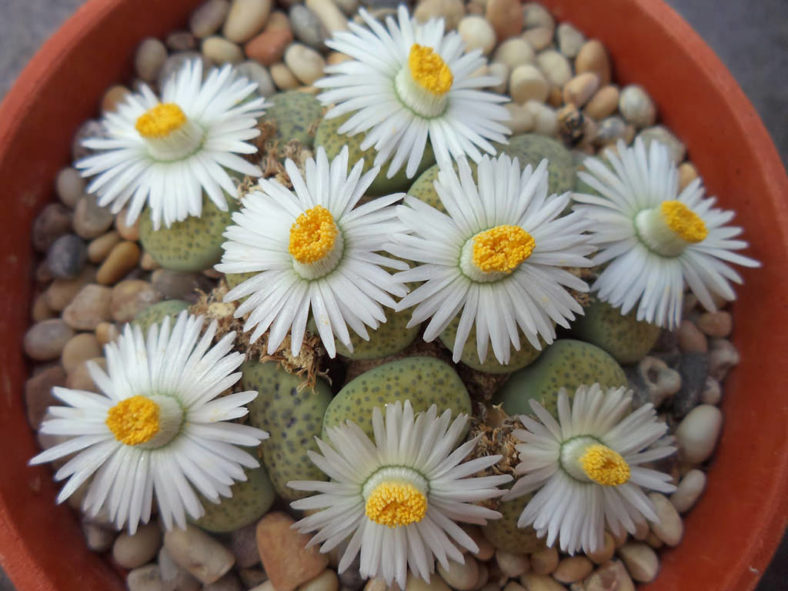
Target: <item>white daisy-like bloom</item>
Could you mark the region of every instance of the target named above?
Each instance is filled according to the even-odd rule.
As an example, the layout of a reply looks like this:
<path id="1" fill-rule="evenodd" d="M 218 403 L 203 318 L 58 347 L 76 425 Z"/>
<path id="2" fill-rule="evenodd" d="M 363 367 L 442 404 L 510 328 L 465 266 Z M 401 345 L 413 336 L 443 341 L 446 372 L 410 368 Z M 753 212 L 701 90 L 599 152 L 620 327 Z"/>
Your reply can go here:
<path id="1" fill-rule="evenodd" d="M 578 387 L 571 404 L 564 388 L 557 394 L 558 421 L 534 399 L 529 402 L 538 420 L 527 416 L 519 416 L 526 429 L 512 432 L 522 443 L 516 446 L 520 462 L 514 472 L 520 477 L 504 498 L 509 499 L 536 491 L 518 519 L 518 527 L 533 526 L 540 537 L 547 536 L 546 544 L 551 547 L 557 539 L 563 551 L 573 554 L 580 550 L 587 553 L 603 548 L 605 528 L 618 535 L 626 531 L 634 534 L 637 524 L 658 520 L 652 503 L 641 488 L 667 493 L 674 491 L 670 476 L 641 465 L 673 454 L 676 449 L 660 440 L 667 431 L 667 424 L 658 421 L 653 406 L 648 403 L 631 413 L 631 392 L 623 388 L 602 390 L 599 384 Z"/>
<path id="2" fill-rule="evenodd" d="M 180 69 L 164 83 L 160 100 L 147 85 L 141 85 L 139 93 L 132 93 L 112 112 L 106 113 L 102 121 L 107 137 L 86 139 L 82 144 L 98 153 L 79 160 L 76 164 L 84 176 L 96 176 L 86 190 L 98 194 L 98 205 L 109 206 L 114 214 L 128 204 L 127 223 L 134 223 L 147 202 L 155 230 L 163 221 L 165 226 L 201 214 L 203 193 L 223 212 L 228 208 L 224 193 L 235 195 L 236 187 L 227 170 L 245 175 L 260 176 L 261 170 L 238 154 L 253 154 L 258 148 L 247 142 L 260 134 L 256 126 L 266 106 L 264 98 L 253 97 L 258 84 L 236 75 L 231 65 L 211 70 L 204 81 L 201 59 L 184 62 Z"/>
<path id="3" fill-rule="evenodd" d="M 617 154 L 609 153 L 606 162 L 593 157 L 584 161 L 587 172 L 579 172 L 580 178 L 601 195 L 575 194 L 576 210 L 588 219 L 593 242 L 600 249 L 593 259 L 595 265 L 606 265 L 592 287 L 600 299 L 609 303 L 626 314 L 637 305 L 636 319 L 673 329 L 681 322 L 683 292 L 687 285 L 707 310 L 715 311 L 714 295 L 730 301 L 736 298 L 730 282 L 742 284 L 742 278 L 728 263 L 751 267 L 761 266 L 757 261 L 734 252 L 746 248 L 748 242 L 733 239 L 742 233 L 741 228 L 728 225 L 735 213 L 715 208 L 716 198 L 705 198 L 702 180 L 696 179 L 678 192 L 678 170 L 664 144 L 652 141 L 648 150 L 639 138 L 630 149 L 619 140 Z"/>
<path id="4" fill-rule="evenodd" d="M 405 164 L 407 177 L 414 177 L 421 161 L 427 140 L 431 142 L 437 161 L 467 156 L 478 162 L 483 152 L 496 153 L 490 142 L 504 142 L 510 130 L 500 122 L 509 119 L 508 111 L 498 103 L 509 101 L 507 97 L 480 90 L 500 83 L 496 76 L 475 76 L 471 75 L 486 63 L 479 49 L 464 54 L 465 46 L 457 31 L 444 34 L 444 19 L 433 19 L 423 24 L 410 17 L 404 5 L 399 5 L 398 22 L 389 16 L 384 26 L 363 9 L 359 13 L 367 27 L 350 22 L 350 31 L 337 33 L 326 45 L 354 59 L 326 67 L 328 75 L 314 84 L 326 90 L 317 97 L 326 105 L 334 105 L 325 116 L 330 118 L 354 113 L 337 131 L 351 135 L 367 132 L 360 149 L 376 148 L 377 154 L 375 164 L 381 166 L 392 157 L 386 176 L 391 177 Z"/>
<path id="5" fill-rule="evenodd" d="M 385 417 L 379 408 L 374 409 L 372 419 L 374 444 L 355 422 L 329 428 L 327 433 L 330 444 L 317 438 L 320 453 L 307 452 L 313 463 L 329 477 L 330 481 L 294 481 L 287 484 L 294 489 L 319 493 L 290 503 L 296 509 L 315 512 L 295 523 L 295 527 L 304 533 L 316 532 L 307 546 L 319 544 L 321 552 L 327 552 L 348 540 L 337 570 L 343 573 L 360 552 L 360 573 L 362 577 L 382 577 L 389 586 L 395 581 L 404 590 L 408 570 L 428 582 L 436 559 L 447 569 L 449 560 L 464 563 L 462 548 L 476 553 L 478 546 L 456 523 L 461 522 L 483 525 L 490 519 L 500 518 L 500 513 L 474 503 L 501 496 L 498 486 L 511 480 L 510 475 L 472 476 L 499 462 L 501 455 L 481 457 L 461 463 L 475 447 L 477 438 L 457 446 L 465 431 L 467 417 L 463 414 L 452 421 L 449 409 L 438 416 L 436 405 L 415 417 L 410 401 L 385 405 Z"/>
<path id="6" fill-rule="evenodd" d="M 226 230 L 223 257 L 216 269 L 224 273 L 257 273 L 225 294 L 225 302 L 246 298 L 235 311 L 236 318 L 249 314 L 244 331 L 252 330 L 251 343 L 270 329 L 266 349 L 272 355 L 290 331 L 292 355 L 297 355 L 301 348 L 310 310 L 323 344 L 331 357 L 336 355 L 335 337 L 352 351 L 349 327 L 366 341 L 369 337 L 366 327 L 377 329 L 386 319 L 382 306 L 395 307 L 393 296 L 402 297 L 408 289 L 383 268 L 405 269 L 407 264 L 378 254 L 384 237 L 398 234 L 402 230 L 392 204 L 401 199 L 401 194 L 380 197 L 355 207 L 379 171 L 376 166 L 362 176 L 363 160 L 357 161 L 348 174 L 348 151 L 346 146 L 330 164 L 324 149 L 319 147 L 315 159 L 307 159 L 304 177 L 292 160 L 286 160 L 285 167 L 293 186 L 292 192 L 276 180 L 260 179 L 258 191 L 245 196 L 241 211 L 233 214 L 233 224 Z"/>
<path id="7" fill-rule="evenodd" d="M 568 194 L 547 196 L 548 178 L 547 161 L 543 160 L 535 170 L 529 164 L 522 172 L 518 160 L 504 155 L 494 159 L 485 156 L 478 166 L 476 183 L 467 160 L 459 160 L 459 177 L 451 166 L 440 169 L 435 187 L 448 215 L 411 196 L 397 210 L 401 221 L 412 234 L 398 236 L 388 247 L 391 253 L 422 264 L 396 275 L 404 282 L 424 282 L 398 303 L 399 311 L 415 305 L 409 327 L 430 318 L 423 339 L 430 341 L 437 337 L 459 312 L 460 317 L 452 358 L 458 362 L 471 329 L 475 324 L 478 358 L 484 362 L 490 341 L 496 359 L 503 364 L 510 362 L 511 347 L 520 350 L 519 329 L 533 347 L 541 349 L 540 337 L 549 345 L 555 338 L 554 322 L 567 328 L 575 314 L 583 314 L 583 308 L 566 288 L 587 292 L 587 284 L 563 267 L 589 267 L 591 262 L 584 257 L 593 251 L 584 234 L 585 224 L 578 214 L 561 215 L 571 200 Z"/>
<path id="8" fill-rule="evenodd" d="M 235 333 L 229 333 L 211 348 L 217 325 L 214 320 L 201 337 L 203 318 L 182 313 L 172 327 L 169 318 L 149 329 L 145 338 L 139 326 L 127 324 L 120 338 L 105 346 L 106 372 L 93 362 L 87 363 L 90 374 L 101 393 L 55 387 L 52 393 L 69 406 L 49 407 L 51 418 L 42 423 L 40 432 L 69 438 L 32 458 L 31 464 L 39 464 L 74 455 L 55 473 L 55 480 L 68 479 L 56 499 L 61 502 L 90 480 L 82 505 L 88 515 L 95 516 L 104 508 L 120 530 L 127 524 L 130 534 L 150 519 L 154 497 L 165 528 L 186 527 L 186 513 L 194 520 L 205 514 L 198 492 L 214 504 L 222 497 L 230 497 L 232 482 L 247 480 L 243 469 L 259 467 L 258 460 L 238 446 L 254 447 L 269 435 L 260 429 L 230 422 L 247 414 L 246 405 L 258 395 L 254 390 L 219 396 L 239 380 L 241 372 L 234 373 L 245 357 L 232 349 Z"/>

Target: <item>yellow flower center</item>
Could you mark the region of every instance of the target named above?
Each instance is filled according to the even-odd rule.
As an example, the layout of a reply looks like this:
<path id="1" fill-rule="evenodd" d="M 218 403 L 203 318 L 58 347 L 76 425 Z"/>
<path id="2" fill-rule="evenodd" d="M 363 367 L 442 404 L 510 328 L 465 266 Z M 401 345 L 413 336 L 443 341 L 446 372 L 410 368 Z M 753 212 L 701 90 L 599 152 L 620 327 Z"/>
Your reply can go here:
<path id="1" fill-rule="evenodd" d="M 408 64 L 412 78 L 423 88 L 432 94 L 438 96 L 444 96 L 450 89 L 453 82 L 453 74 L 448 66 L 438 53 L 429 47 L 413 44 L 410 50 Z"/>
<path id="2" fill-rule="evenodd" d="M 676 200 L 661 202 L 660 212 L 665 224 L 683 240 L 688 243 L 697 243 L 702 241 L 708 236 L 708 230 L 703 220 L 689 208 L 682 203 Z"/>
<path id="3" fill-rule="evenodd" d="M 427 509 L 427 497 L 413 484 L 403 482 L 383 481 L 375 487 L 367 499 L 365 512 L 368 518 L 379 524 L 394 528 L 420 522 L 425 516 Z"/>
<path id="4" fill-rule="evenodd" d="M 178 130 L 186 123 L 187 119 L 180 107 L 174 103 L 160 103 L 150 109 L 138 118 L 135 125 L 135 129 L 145 138 L 163 138 L 168 136 L 173 132 Z"/>
<path id="5" fill-rule="evenodd" d="M 160 426 L 159 419 L 159 405 L 145 396 L 137 395 L 119 402 L 109 410 L 105 422 L 118 441 L 131 446 L 142 444 L 151 440 L 159 431 Z"/>
<path id="6" fill-rule="evenodd" d="M 310 264 L 319 261 L 328 255 L 334 247 L 338 233 L 338 229 L 330 212 L 325 208 L 318 205 L 306 211 L 297 218 L 290 231 L 289 246 L 289 252 L 299 263 Z"/>
<path id="7" fill-rule="evenodd" d="M 532 236 L 520 227 L 512 225 L 500 225 L 480 233 L 473 238 L 473 250 L 472 261 L 479 270 L 486 273 L 510 273 L 531 255 L 535 247 L 535 242 Z"/>
<path id="8" fill-rule="evenodd" d="M 595 444 L 587 447 L 579 459 L 580 466 L 585 474 L 596 483 L 606 486 L 616 486 L 624 484 L 630 480 L 630 468 L 626 461 L 620 454 L 604 445 L 600 444 Z"/>

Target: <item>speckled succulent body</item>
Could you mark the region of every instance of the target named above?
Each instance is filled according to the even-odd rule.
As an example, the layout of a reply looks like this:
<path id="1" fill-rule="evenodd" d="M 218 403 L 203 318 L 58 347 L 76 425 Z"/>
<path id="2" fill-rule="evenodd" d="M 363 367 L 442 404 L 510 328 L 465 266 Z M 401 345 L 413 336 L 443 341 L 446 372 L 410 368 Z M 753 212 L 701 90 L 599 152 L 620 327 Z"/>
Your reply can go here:
<path id="1" fill-rule="evenodd" d="M 360 159 L 364 159 L 364 173 L 372 168 L 376 154 L 374 147 L 362 151 L 361 144 L 366 137 L 363 132 L 352 136 L 338 133 L 338 128 L 351 117 L 347 115 L 323 120 L 318 126 L 314 142 L 315 147 L 322 146 L 330 159 L 336 157 L 344 146 L 349 149 L 349 162 L 351 166 Z M 401 168 L 392 178 L 386 178 L 388 167 L 388 162 L 381 167 L 380 172 L 367 190 L 368 195 L 376 196 L 390 194 L 407 190 L 413 179 L 406 177 L 405 168 Z M 436 161 L 431 147 L 428 142 L 421 163 L 415 176 L 417 176 Z"/>
<path id="2" fill-rule="evenodd" d="M 372 436 L 371 419 L 373 409 L 392 402 L 410 400 L 415 412 L 425 411 L 434 403 L 440 412 L 450 408 L 453 416 L 463 413 L 471 415 L 471 404 L 467 389 L 453 368 L 445 362 L 429 357 L 410 357 L 381 365 L 360 375 L 344 386 L 331 402 L 326 410 L 323 425 L 323 434 L 328 427 L 339 425 L 347 419 L 356 422 L 368 435 Z"/>
<path id="3" fill-rule="evenodd" d="M 496 508 L 503 516 L 499 519 L 490 521 L 482 529 L 486 538 L 498 549 L 515 554 L 528 554 L 540 551 L 546 548 L 544 540 L 537 537 L 535 530 L 531 527 L 518 528 L 517 522 L 527 502 L 531 499 L 531 495 L 524 495 L 509 501 L 503 502 Z"/>
<path id="4" fill-rule="evenodd" d="M 279 156 L 283 155 L 282 150 L 287 143 L 295 140 L 304 146 L 310 148 L 314 144 L 316 130 L 323 116 L 323 108 L 317 99 L 311 94 L 295 91 L 288 91 L 275 94 L 269 99 L 272 104 L 266 111 L 263 121 L 272 122 L 275 126 L 275 134 L 273 138 L 277 143 L 279 150 Z"/>
<path id="5" fill-rule="evenodd" d="M 148 329 L 151 325 L 161 323 L 164 319 L 168 317 L 174 322 L 179 313 L 189 308 L 189 303 L 183 300 L 165 300 L 154 304 L 140 311 L 135 317 L 133 323 L 139 325 L 143 333 L 147 333 Z"/>
<path id="6" fill-rule="evenodd" d="M 535 399 L 551 413 L 556 414 L 557 391 L 565 387 L 571 396 L 580 385 L 598 383 L 603 387 L 618 387 L 627 385 L 627 378 L 621 366 L 607 352 L 591 344 L 571 339 L 559 339 L 547 348 L 538 360 L 528 367 L 513 373 L 509 381 L 496 393 L 495 400 L 503 405 L 504 410 L 510 415 L 530 414 L 532 411 L 528 400 Z"/>
<path id="7" fill-rule="evenodd" d="M 235 483 L 231 488 L 232 496 L 228 498 L 222 498 L 219 503 L 213 503 L 207 500 L 203 499 L 205 514 L 193 523 L 201 528 L 214 533 L 225 533 L 234 531 L 257 521 L 269 510 L 275 499 L 274 487 L 264 467 L 245 471 L 248 480 Z"/>
<path id="8" fill-rule="evenodd" d="M 332 397 L 328 383 L 318 378 L 314 389 L 303 386 L 303 378 L 289 373 L 274 362 L 246 362 L 242 367 L 242 384 L 245 389 L 257 390 L 260 394 L 249 406 L 249 423 L 268 432 L 270 436 L 261 447 L 263 461 L 277 494 L 287 500 L 294 500 L 305 495 L 287 487 L 286 482 L 293 480 L 324 480 L 325 476 L 309 459 L 306 452 L 310 450 L 318 451 L 313 437 L 320 435 L 323 416 Z"/>
<path id="9" fill-rule="evenodd" d="M 579 339 L 593 344 L 605 350 L 621 364 L 630 364 L 635 363 L 644 357 L 651 349 L 659 337 L 661 329 L 657 326 L 636 319 L 636 310 L 632 310 L 627 315 L 622 315 L 619 310 L 604 302 L 594 301 L 585 311 L 585 315 L 578 318 L 572 327 L 572 334 Z"/>
<path id="10" fill-rule="evenodd" d="M 158 230 L 153 230 L 151 219 L 147 212 L 143 212 L 140 222 L 140 240 L 145 250 L 163 267 L 171 270 L 191 272 L 209 269 L 220 260 L 222 253 L 223 233 L 231 221 L 231 214 L 238 205 L 232 197 L 228 199 L 229 211 L 221 211 L 208 199 L 203 198 L 202 214 L 198 217 L 194 216 L 173 224 L 168 228 L 163 227 Z"/>
<path id="11" fill-rule="evenodd" d="M 352 360 L 362 360 L 377 359 L 398 353 L 406 348 L 414 341 L 418 334 L 420 325 L 416 325 L 410 328 L 406 327 L 411 315 L 411 310 L 397 312 L 386 309 L 386 322 L 380 325 L 377 330 L 369 330 L 369 340 L 364 340 L 351 330 L 350 336 L 353 347 L 352 353 L 341 342 L 337 343 L 337 353 Z"/>
<path id="12" fill-rule="evenodd" d="M 548 185 L 548 194 L 561 194 L 574 189 L 576 180 L 576 167 L 571 152 L 556 140 L 536 134 L 522 134 L 510 138 L 507 144 L 496 145 L 498 152 L 518 158 L 522 169 L 529 163 L 535 168 L 543 159 L 547 159 L 549 176 Z"/>

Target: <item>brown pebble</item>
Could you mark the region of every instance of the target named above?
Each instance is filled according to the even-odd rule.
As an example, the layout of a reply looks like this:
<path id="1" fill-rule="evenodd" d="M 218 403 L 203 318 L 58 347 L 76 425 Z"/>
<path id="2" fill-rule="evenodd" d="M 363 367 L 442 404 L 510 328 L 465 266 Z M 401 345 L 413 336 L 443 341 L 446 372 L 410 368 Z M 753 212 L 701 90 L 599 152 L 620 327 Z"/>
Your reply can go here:
<path id="1" fill-rule="evenodd" d="M 55 181 L 55 190 L 61 202 L 68 207 L 73 209 L 84 193 L 85 181 L 77 170 L 72 167 L 65 167 L 58 172 Z"/>
<path id="2" fill-rule="evenodd" d="M 131 321 L 141 311 L 160 300 L 161 296 L 150 283 L 143 280 L 133 279 L 122 281 L 112 288 L 111 305 L 110 304 L 112 318 L 115 322 L 122 323 Z"/>
<path id="3" fill-rule="evenodd" d="M 592 97 L 599 87 L 599 78 L 594 72 L 586 72 L 577 75 L 568 81 L 564 87 L 563 92 L 563 98 L 566 103 L 572 104 L 578 107 L 582 107 Z"/>
<path id="4" fill-rule="evenodd" d="M 23 343 L 24 350 L 28 357 L 37 361 L 47 361 L 56 359 L 60 356 L 65 345 L 74 335 L 73 327 L 58 318 L 45 320 L 35 324 L 26 331 Z"/>
<path id="5" fill-rule="evenodd" d="M 28 422 L 32 428 L 37 429 L 44 417 L 49 406 L 60 404 L 58 400 L 52 395 L 52 389 L 57 386 L 64 386 L 66 382 L 66 373 L 60 365 L 54 365 L 45 369 L 28 379 L 25 384 L 24 391 Z"/>
<path id="6" fill-rule="evenodd" d="M 101 107 L 103 113 L 114 112 L 119 105 L 131 94 L 131 91 L 124 86 L 120 85 L 114 85 L 107 90 L 102 98 Z"/>
<path id="7" fill-rule="evenodd" d="M 130 241 L 137 241 L 139 238 L 139 229 L 140 217 L 139 215 L 131 225 L 127 224 L 127 210 L 123 209 L 116 215 L 115 224 L 116 229 L 122 239 Z"/>
<path id="8" fill-rule="evenodd" d="M 584 556 L 572 556 L 561 559 L 555 571 L 551 574 L 557 581 L 568 584 L 579 581 L 590 575 L 593 570 L 593 564 L 589 559 Z"/>
<path id="9" fill-rule="evenodd" d="M 328 557 L 320 553 L 317 547 L 305 548 L 310 536 L 298 532 L 292 528 L 294 521 L 290 516 L 282 512 L 276 511 L 266 514 L 258 523 L 256 532 L 258 550 L 264 568 L 277 591 L 294 591 L 298 585 L 312 579 L 323 571 L 328 566 Z"/>
<path id="10" fill-rule="evenodd" d="M 612 558 L 614 554 L 616 545 L 614 538 L 609 532 L 604 532 L 604 543 L 602 547 L 593 552 L 586 553 L 586 556 L 596 564 L 603 564 Z"/>
<path id="11" fill-rule="evenodd" d="M 270 13 L 263 31 L 279 30 L 286 29 L 291 30 L 290 20 L 284 12 L 278 10 Z"/>
<path id="12" fill-rule="evenodd" d="M 161 268 L 160 264 L 147 252 L 143 252 L 140 261 L 140 267 L 144 270 L 152 271 Z"/>
<path id="13" fill-rule="evenodd" d="M 102 346 L 115 340 L 119 336 L 120 332 L 117 327 L 117 326 L 109 322 L 102 322 L 95 328 L 95 335 L 98 343 Z"/>
<path id="14" fill-rule="evenodd" d="M 531 556 L 531 570 L 538 575 L 549 575 L 557 568 L 559 561 L 559 556 L 557 550 L 554 548 L 546 548 L 534 553 Z"/>
<path id="15" fill-rule="evenodd" d="M 101 355 L 101 347 L 96 337 L 93 333 L 79 333 L 70 339 L 64 346 L 61 356 L 61 363 L 66 372 L 70 373 L 80 364 L 89 359 L 97 357 Z"/>
<path id="16" fill-rule="evenodd" d="M 596 39 L 592 39 L 584 44 L 581 48 L 575 60 L 575 70 L 577 74 L 588 72 L 596 73 L 599 78 L 601 87 L 609 84 L 611 79 L 611 66 L 607 51 L 602 43 Z"/>
<path id="17" fill-rule="evenodd" d="M 715 312 L 707 312 L 700 315 L 697 320 L 697 325 L 700 330 L 709 337 L 722 338 L 729 336 L 732 330 L 732 318 L 731 314 L 725 311 L 717 311 Z"/>
<path id="18" fill-rule="evenodd" d="M 596 120 L 601 120 L 614 114 L 618 107 L 619 95 L 619 91 L 617 87 L 613 85 L 608 85 L 599 89 L 588 102 L 584 108 L 584 112 L 590 117 Z"/>
<path id="19" fill-rule="evenodd" d="M 63 312 L 62 318 L 68 325 L 77 330 L 94 330 L 99 323 L 110 319 L 111 288 L 89 283 L 81 289 Z"/>
<path id="20" fill-rule="evenodd" d="M 96 272 L 96 268 L 91 266 L 86 266 L 76 278 L 70 279 L 55 279 L 49 286 L 44 294 L 47 305 L 53 310 L 57 312 L 64 310 L 82 288 L 87 284 L 94 280 Z"/>
<path id="21" fill-rule="evenodd" d="M 92 240 L 88 246 L 87 252 L 89 260 L 94 263 L 99 263 L 105 260 L 111 250 L 121 239 L 117 231 L 111 231 Z"/>
<path id="22" fill-rule="evenodd" d="M 678 345 L 682 352 L 689 353 L 706 353 L 708 350 L 708 345 L 707 338 L 696 325 L 695 323 L 685 319 L 681 323 L 677 331 Z"/>
<path id="23" fill-rule="evenodd" d="M 521 583 L 527 591 L 566 591 L 566 587 L 547 575 L 541 575 L 534 573 L 526 573 L 519 578 Z"/>
<path id="24" fill-rule="evenodd" d="M 124 568 L 130 569 L 139 567 L 147 563 L 156 556 L 161 545 L 162 539 L 162 533 L 158 523 L 155 522 L 141 525 L 133 535 L 125 531 L 120 533 L 113 544 L 112 557 L 117 564 Z"/>
<path id="25" fill-rule="evenodd" d="M 34 299 L 31 308 L 31 317 L 34 322 L 40 322 L 55 317 L 56 315 L 55 311 L 50 308 L 47 302 L 45 293 L 39 293 Z"/>
<path id="26" fill-rule="evenodd" d="M 485 15 L 495 31 L 498 42 L 502 41 L 519 34 L 521 32 L 523 24 L 523 7 L 519 0 L 488 0 Z"/>
<path id="27" fill-rule="evenodd" d="M 659 567 L 659 560 L 654 550 L 644 543 L 628 543 L 617 550 L 632 578 L 636 581 L 646 583 L 651 582 L 656 577 Z"/>
<path id="28" fill-rule="evenodd" d="M 293 40 L 293 35 L 289 28 L 274 28 L 276 29 L 266 30 L 247 42 L 244 48 L 248 57 L 266 66 L 270 66 L 281 61 L 286 48 Z"/>
<path id="29" fill-rule="evenodd" d="M 598 568 L 595 572 L 584 581 L 584 591 L 636 591 L 633 583 L 623 564 L 619 561 L 611 561 Z"/>
<path id="30" fill-rule="evenodd" d="M 97 283 L 104 285 L 111 285 L 115 283 L 136 267 L 140 257 L 140 248 L 135 242 L 125 241 L 116 245 L 110 252 L 106 259 L 97 271 L 96 278 Z"/>
<path id="31" fill-rule="evenodd" d="M 284 63 L 278 62 L 270 66 L 270 74 L 276 86 L 282 90 L 287 90 L 294 89 L 300 86 L 299 82 L 287 66 Z"/>
<path id="32" fill-rule="evenodd" d="M 93 381 L 88 369 L 87 362 L 83 362 L 67 375 L 66 386 L 71 389 L 82 390 L 93 392 L 100 391 Z M 89 360 L 99 365 L 101 368 L 106 370 L 106 359 L 102 357 L 99 357 Z"/>

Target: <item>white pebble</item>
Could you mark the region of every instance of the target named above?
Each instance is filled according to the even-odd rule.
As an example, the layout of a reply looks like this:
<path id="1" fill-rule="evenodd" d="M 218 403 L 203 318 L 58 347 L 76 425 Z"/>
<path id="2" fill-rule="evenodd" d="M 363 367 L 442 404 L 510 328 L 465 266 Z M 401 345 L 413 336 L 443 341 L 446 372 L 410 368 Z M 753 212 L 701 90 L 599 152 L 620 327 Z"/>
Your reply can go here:
<path id="1" fill-rule="evenodd" d="M 481 50 L 483 55 L 488 55 L 494 47 L 496 42 L 496 37 L 495 32 L 491 24 L 483 17 L 476 15 L 471 15 L 463 18 L 460 22 L 457 30 L 461 37 L 465 43 L 467 51 L 477 49 Z"/>
<path id="2" fill-rule="evenodd" d="M 533 63 L 535 59 L 535 53 L 529 43 L 525 40 L 519 37 L 515 37 L 507 40 L 499 45 L 494 54 L 493 62 L 505 63 L 511 70 L 521 65 Z"/>
<path id="3" fill-rule="evenodd" d="M 586 41 L 585 35 L 569 23 L 563 23 L 558 25 L 556 33 L 559 49 L 563 55 L 569 58 L 575 58 Z"/>
<path id="4" fill-rule="evenodd" d="M 149 564 L 132 570 L 127 574 L 126 583 L 128 591 L 164 591 L 164 587 L 160 575 L 158 566 L 155 564 Z"/>
<path id="5" fill-rule="evenodd" d="M 204 584 L 208 584 L 217 581 L 233 566 L 235 559 L 232 553 L 213 538 L 196 527 L 188 524 L 186 529 L 174 529 L 165 533 L 164 540 L 164 545 L 174 562 L 185 569 Z"/>
<path id="6" fill-rule="evenodd" d="M 65 167 L 59 171 L 56 177 L 55 186 L 58 197 L 64 204 L 71 208 L 75 207 L 77 203 L 84 193 L 85 181 L 77 170 L 71 167 Z"/>
<path id="7" fill-rule="evenodd" d="M 534 118 L 530 111 L 525 106 L 510 102 L 504 105 L 509 113 L 510 119 L 503 123 L 509 127 L 513 135 L 529 132 L 534 128 Z"/>
<path id="8" fill-rule="evenodd" d="M 419 577 L 409 574 L 406 581 L 405 591 L 452 591 L 446 583 L 441 577 L 436 574 L 432 574 L 428 583 Z M 366 586 L 364 591 L 389 591 L 389 588 L 382 579 L 374 579 L 382 584 L 382 590 L 378 587 L 370 590 Z M 398 588 L 395 584 L 391 589 L 395 590 Z M 370 579 L 370 584 L 374 581 Z"/>
<path id="9" fill-rule="evenodd" d="M 306 0 L 306 6 L 314 12 L 325 28 L 330 33 L 348 30 L 348 20 L 332 0 Z"/>
<path id="10" fill-rule="evenodd" d="M 523 24 L 526 29 L 534 28 L 538 27 L 555 28 L 555 21 L 549 11 L 540 4 L 536 2 L 529 2 L 524 4 L 523 9 Z"/>
<path id="11" fill-rule="evenodd" d="M 262 30 L 268 18 L 273 4 L 271 0 L 233 0 L 231 7 L 223 28 L 223 35 L 230 41 L 237 43 L 243 43 L 249 40 Z"/>
<path id="12" fill-rule="evenodd" d="M 567 58 L 555 50 L 550 49 L 540 52 L 536 57 L 537 63 L 549 81 L 554 85 L 558 87 L 562 87 L 572 78 L 572 70 L 571 65 Z"/>
<path id="13" fill-rule="evenodd" d="M 495 553 L 496 562 L 502 573 L 508 577 L 516 577 L 521 575 L 528 571 L 530 567 L 528 556 L 525 554 L 515 554 L 499 549 Z"/>
<path id="14" fill-rule="evenodd" d="M 627 543 L 617 550 L 631 576 L 636 581 L 646 583 L 651 581 L 656 577 L 659 567 L 659 561 L 657 555 L 653 549 L 646 544 L 642 543 Z"/>
<path id="15" fill-rule="evenodd" d="M 532 100 L 542 103 L 547 99 L 550 89 L 550 84 L 539 69 L 532 65 L 526 64 L 515 67 L 510 76 L 509 83 L 510 96 L 514 102 L 522 104 Z"/>
<path id="16" fill-rule="evenodd" d="M 462 18 L 465 14 L 465 7 L 462 0 L 423 0 L 417 5 L 413 14 L 416 20 L 422 23 L 426 22 L 432 18 L 444 18 L 448 30 L 456 28 Z"/>
<path id="17" fill-rule="evenodd" d="M 716 407 L 711 405 L 703 404 L 693 408 L 681 422 L 676 430 L 675 435 L 681 457 L 686 461 L 695 464 L 701 463 L 710 457 L 715 447 L 722 425 L 722 412 Z"/>
<path id="18" fill-rule="evenodd" d="M 534 118 L 534 132 L 546 136 L 555 136 L 558 128 L 558 121 L 556 112 L 551 108 L 537 101 L 530 100 L 525 103 L 526 110 L 529 110 Z"/>
<path id="19" fill-rule="evenodd" d="M 489 75 L 495 76 L 501 81 L 498 85 L 490 87 L 491 91 L 501 94 L 507 93 L 509 73 L 509 67 L 503 63 L 493 63 L 488 66 L 487 71 Z"/>
<path id="20" fill-rule="evenodd" d="M 621 91 L 619 99 L 619 109 L 624 118 L 635 126 L 640 128 L 650 126 L 654 124 L 656 117 L 656 108 L 652 100 L 645 90 L 640 85 L 629 85 Z"/>
<path id="21" fill-rule="evenodd" d="M 448 561 L 449 568 L 445 569 L 442 565 L 438 565 L 438 572 L 447 584 L 454 589 L 461 591 L 469 591 L 475 588 L 479 577 L 479 568 L 478 563 L 472 556 L 464 555 L 464 563 L 455 562 L 451 560 Z"/>
<path id="22" fill-rule="evenodd" d="M 676 492 L 671 495 L 670 501 L 679 513 L 684 513 L 691 509 L 700 497 L 706 486 L 706 476 L 704 472 L 697 469 L 693 469 L 686 473 L 679 483 Z"/>
<path id="23" fill-rule="evenodd" d="M 205 38 L 215 33 L 221 26 L 230 8 L 230 4 L 229 0 L 207 0 L 193 11 L 189 22 L 192 33 L 198 38 Z"/>
<path id="24" fill-rule="evenodd" d="M 272 65 L 269 70 L 272 78 L 278 89 L 285 90 L 295 89 L 301 85 L 298 80 L 293 74 L 286 64 L 280 62 Z"/>
<path id="25" fill-rule="evenodd" d="M 330 569 L 327 569 L 314 578 L 298 587 L 297 591 L 338 591 L 339 587 L 339 581 L 336 572 Z"/>
<path id="26" fill-rule="evenodd" d="M 143 565 L 150 561 L 157 553 L 161 545 L 161 531 L 157 523 L 153 522 L 139 527 L 135 534 L 131 535 L 126 532 L 121 533 L 114 542 L 112 552 L 114 561 L 123 568 L 132 569 Z"/>
<path id="27" fill-rule="evenodd" d="M 658 518 L 658 520 L 650 523 L 652 532 L 665 544 L 672 547 L 677 545 L 681 541 L 683 534 L 683 523 L 676 509 L 667 498 L 662 494 L 653 492 L 648 495 L 653 504 Z"/>
<path id="28" fill-rule="evenodd" d="M 284 62 L 296 78 L 305 85 L 310 85 L 317 80 L 322 77 L 325 66 L 325 62 L 322 56 L 315 50 L 301 43 L 294 43 L 289 46 L 284 55 Z"/>

